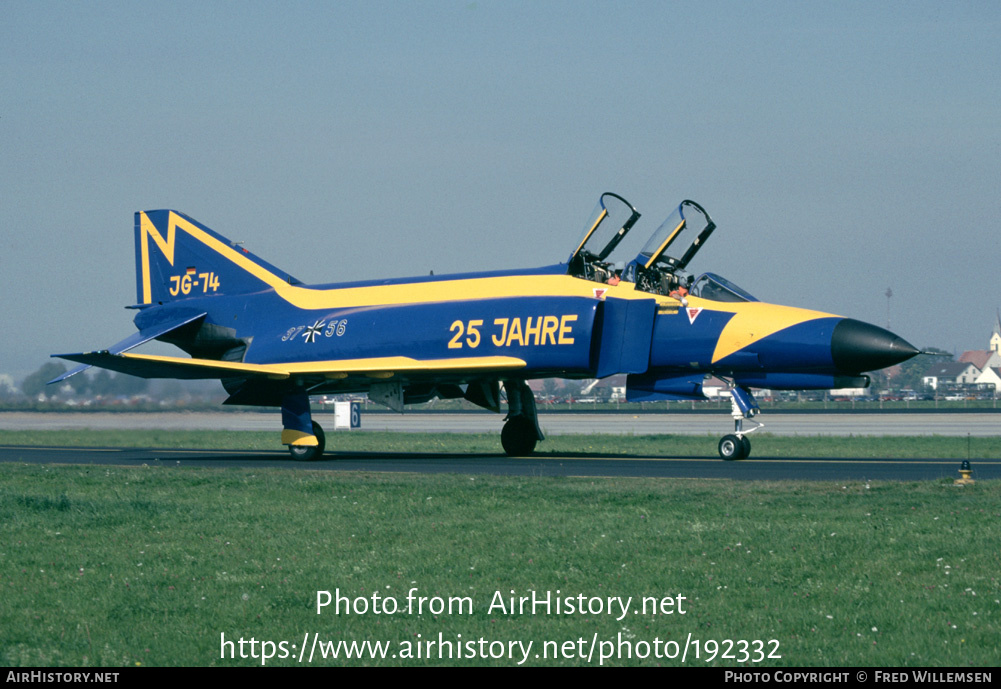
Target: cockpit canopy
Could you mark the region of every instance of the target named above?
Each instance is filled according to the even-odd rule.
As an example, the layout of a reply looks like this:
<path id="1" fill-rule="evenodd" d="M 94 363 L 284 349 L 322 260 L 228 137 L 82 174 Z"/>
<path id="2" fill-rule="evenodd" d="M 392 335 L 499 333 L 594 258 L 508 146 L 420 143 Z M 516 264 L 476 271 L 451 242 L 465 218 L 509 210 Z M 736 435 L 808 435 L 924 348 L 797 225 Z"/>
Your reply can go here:
<path id="1" fill-rule="evenodd" d="M 753 296 L 720 276 L 706 272 L 696 281 L 684 271 L 689 263 L 717 227 L 704 209 L 692 200 L 682 201 L 646 242 L 637 255 L 626 263 L 612 263 L 613 253 L 642 215 L 621 196 L 607 192 L 602 195 L 587 222 L 568 262 L 568 273 L 589 280 L 613 284 L 623 281 L 635 283 L 637 289 L 656 294 L 683 296 L 689 293 L 719 301 L 757 301 Z"/>
<path id="2" fill-rule="evenodd" d="M 720 302 L 755 302 L 759 300 L 745 290 L 721 276 L 706 272 L 695 280 L 690 289 L 690 293 L 694 296 Z"/>
<path id="3" fill-rule="evenodd" d="M 568 260 L 569 274 L 592 280 L 606 282 L 610 274 L 610 265 L 605 261 L 631 229 L 641 215 L 630 203 L 617 194 L 607 192 L 602 195 L 584 227 L 575 249 Z"/>
<path id="4" fill-rule="evenodd" d="M 649 269 L 658 264 L 672 270 L 683 270 L 716 227 L 704 209 L 693 201 L 685 200 L 675 209 L 653 234 L 635 259 L 636 263 L 645 269 Z M 690 240 L 691 243 L 685 251 L 684 247 Z M 666 253 L 670 247 L 673 254 Z"/>

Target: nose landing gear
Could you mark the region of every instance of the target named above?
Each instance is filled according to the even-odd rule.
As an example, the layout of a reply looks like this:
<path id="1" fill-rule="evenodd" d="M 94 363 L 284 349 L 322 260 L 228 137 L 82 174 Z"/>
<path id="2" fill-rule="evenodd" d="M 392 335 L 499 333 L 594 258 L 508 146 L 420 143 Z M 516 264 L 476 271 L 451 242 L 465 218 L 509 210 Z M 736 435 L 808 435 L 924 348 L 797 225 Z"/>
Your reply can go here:
<path id="1" fill-rule="evenodd" d="M 744 459 L 750 456 L 751 444 L 748 435 L 765 425 L 751 419 L 761 412 L 749 389 L 737 386 L 730 389 L 731 401 L 731 415 L 734 420 L 734 433 L 726 435 L 719 441 L 718 450 L 720 457 L 724 460 L 735 460 Z M 754 427 L 744 431 L 743 424 L 745 419 L 753 423 Z"/>

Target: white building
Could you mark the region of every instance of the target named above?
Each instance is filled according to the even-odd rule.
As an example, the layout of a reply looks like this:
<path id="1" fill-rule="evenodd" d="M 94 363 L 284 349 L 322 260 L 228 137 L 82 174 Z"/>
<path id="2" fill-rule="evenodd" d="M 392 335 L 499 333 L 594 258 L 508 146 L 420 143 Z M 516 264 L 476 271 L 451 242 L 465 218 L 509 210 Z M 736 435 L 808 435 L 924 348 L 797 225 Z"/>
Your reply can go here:
<path id="1" fill-rule="evenodd" d="M 988 367 L 976 378 L 975 382 L 978 384 L 991 384 L 996 392 L 1001 392 L 1001 367 Z"/>
<path id="2" fill-rule="evenodd" d="M 973 384 L 981 372 L 974 364 L 965 362 L 947 362 L 935 364 L 923 375 L 923 384 L 937 390 L 940 384 Z"/>

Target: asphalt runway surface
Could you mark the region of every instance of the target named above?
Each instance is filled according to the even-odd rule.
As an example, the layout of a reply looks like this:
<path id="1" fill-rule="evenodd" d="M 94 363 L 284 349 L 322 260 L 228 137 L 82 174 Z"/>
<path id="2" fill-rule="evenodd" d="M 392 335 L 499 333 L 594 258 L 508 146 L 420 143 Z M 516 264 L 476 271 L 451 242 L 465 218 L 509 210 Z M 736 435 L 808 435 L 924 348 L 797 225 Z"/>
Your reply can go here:
<path id="1" fill-rule="evenodd" d="M 753 457 L 745 460 L 726 462 L 717 457 L 627 456 L 607 456 L 582 453 L 562 456 L 541 455 L 523 458 L 510 458 L 503 455 L 476 455 L 440 453 L 328 453 L 318 462 L 293 462 L 284 449 L 264 452 L 148 449 L 29 447 L 0 446 L 0 462 L 49 464 L 233 468 L 278 468 L 292 470 L 482 474 L 532 476 L 648 477 L 754 480 L 880 480 L 913 481 L 958 478 L 959 461 L 954 459 L 875 459 L 853 460 L 830 458 L 783 458 Z M 973 479 L 1001 479 L 1001 460 L 973 460 Z"/>
<path id="2" fill-rule="evenodd" d="M 0 461 L 9 462 L 140 466 L 242 468 L 272 467 L 294 470 L 444 473 L 541 476 L 646 477 L 766 480 L 887 480 L 910 481 L 958 478 L 959 459 L 897 459 L 773 458 L 753 455 L 749 459 L 725 463 L 714 454 L 701 457 L 672 456 L 668 447 L 662 456 L 609 456 L 581 453 L 559 456 L 541 454 L 525 458 L 509 458 L 502 454 L 478 455 L 439 453 L 336 453 L 333 433 L 328 431 L 328 452 L 320 462 L 294 463 L 284 449 L 254 452 L 234 451 L 92 448 L 0 447 Z M 781 435 L 916 435 L 986 436 L 1001 433 L 1001 415 L 985 414 L 777 414 L 766 417 L 767 431 Z M 204 413 L 136 414 L 97 413 L 57 414 L 10 412 L 0 415 L 0 428 L 27 430 L 67 428 L 152 428 L 257 430 L 278 430 L 277 414 L 243 413 Z M 720 436 L 730 430 L 732 422 L 727 414 L 673 414 L 580 414 L 542 415 L 541 420 L 547 433 L 691 434 Z M 500 416 L 485 414 L 371 414 L 362 416 L 364 429 L 430 432 L 500 432 Z M 1001 460 L 972 458 L 973 479 L 1001 479 Z M 320 413 L 314 416 L 328 429 L 333 429 L 333 415 Z"/>

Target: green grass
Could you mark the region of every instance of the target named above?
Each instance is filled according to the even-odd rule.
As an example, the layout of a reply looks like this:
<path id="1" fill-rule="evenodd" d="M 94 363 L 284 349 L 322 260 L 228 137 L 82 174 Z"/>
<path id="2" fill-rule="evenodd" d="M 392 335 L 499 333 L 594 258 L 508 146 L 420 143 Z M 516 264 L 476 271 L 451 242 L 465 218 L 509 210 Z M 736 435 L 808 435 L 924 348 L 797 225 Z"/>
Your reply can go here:
<path id="1" fill-rule="evenodd" d="M 393 653 L 418 640 L 444 640 L 534 641 L 533 655 L 544 641 L 640 641 L 778 640 L 781 659 L 765 660 L 764 666 L 994 666 L 1001 655 L 1001 551 L 999 543 L 1001 484 L 989 481 L 958 489 L 949 482 L 896 483 L 748 482 L 382 474 L 273 470 L 35 466 L 0 465 L 0 664 L 12 666 L 255 665 L 261 660 L 221 658 L 221 637 L 301 645 L 307 632 L 332 641 L 389 641 Z M 517 615 L 486 611 L 495 593 L 507 596 L 561 591 L 561 596 L 684 596 L 685 615 Z M 422 597 L 471 597 L 474 614 L 316 615 L 318 589 L 354 597 L 394 596 L 403 603 L 411 587 Z M 506 656 L 499 659 L 314 660 L 314 665 L 516 664 Z M 529 665 L 587 665 L 581 658 L 531 659 Z M 613 664 L 679 665 L 680 659 L 609 660 Z M 706 664 L 694 658 L 690 649 L 686 665 Z M 268 665 L 297 664 L 275 658 Z M 711 664 L 737 665 L 717 657 Z"/>
<path id="2" fill-rule="evenodd" d="M 993 437 L 919 436 L 906 437 L 878 436 L 823 437 L 811 436 L 779 436 L 757 433 L 752 437 L 754 457 L 925 458 L 962 459 L 1001 459 L 1001 435 Z M 281 450 L 276 432 L 238 431 L 183 431 L 161 430 L 129 431 L 101 430 L 66 430 L 62 431 L 0 431 L 0 445 L 179 448 L 252 450 Z M 664 435 L 636 436 L 590 435 L 552 435 L 538 446 L 537 453 L 543 456 L 561 456 L 577 454 L 716 457 L 718 436 Z M 388 452 L 497 454 L 502 452 L 498 434 L 436 434 L 354 431 L 327 434 L 328 452 Z"/>

